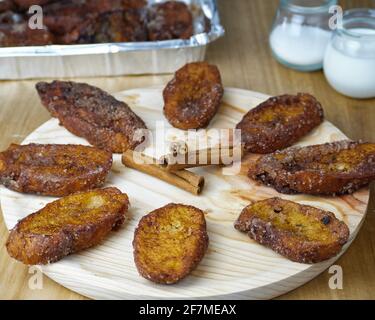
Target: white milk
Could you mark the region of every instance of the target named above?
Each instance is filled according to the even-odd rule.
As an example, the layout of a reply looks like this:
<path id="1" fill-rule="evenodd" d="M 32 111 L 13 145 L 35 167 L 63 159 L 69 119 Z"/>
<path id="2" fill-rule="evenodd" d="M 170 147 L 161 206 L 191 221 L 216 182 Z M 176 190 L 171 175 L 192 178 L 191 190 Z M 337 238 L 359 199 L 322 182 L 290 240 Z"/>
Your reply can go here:
<path id="1" fill-rule="evenodd" d="M 293 23 L 285 23 L 277 26 L 272 32 L 270 36 L 270 44 L 274 54 L 282 61 L 292 65 L 304 67 L 305 66 L 309 66 L 322 65 L 325 51 L 331 36 L 331 32 L 317 27 L 310 26 Z"/>
<path id="2" fill-rule="evenodd" d="M 362 43 L 357 41 L 352 41 L 349 39 L 340 43 L 340 52 L 330 43 L 325 54 L 324 65 L 324 72 L 327 79 L 331 86 L 341 93 L 354 98 L 370 98 L 375 97 L 375 40 L 362 40 Z M 360 34 L 375 35 L 375 30 L 369 29 L 360 29 L 350 30 Z"/>

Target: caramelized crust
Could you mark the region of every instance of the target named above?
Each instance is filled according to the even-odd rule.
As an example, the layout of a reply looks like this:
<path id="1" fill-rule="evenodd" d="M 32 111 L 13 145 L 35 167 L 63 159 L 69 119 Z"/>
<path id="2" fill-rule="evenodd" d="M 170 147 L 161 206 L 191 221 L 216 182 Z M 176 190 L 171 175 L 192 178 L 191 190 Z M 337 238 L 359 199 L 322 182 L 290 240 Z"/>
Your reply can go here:
<path id="1" fill-rule="evenodd" d="M 145 278 L 154 282 L 165 284 L 172 284 L 178 282 L 189 274 L 199 263 L 205 254 L 208 244 L 208 236 L 206 230 L 206 224 L 203 212 L 195 207 L 179 204 L 168 204 L 167 206 L 157 209 L 145 216 L 141 219 L 135 232 L 133 243 L 135 263 L 140 274 Z"/>
<path id="2" fill-rule="evenodd" d="M 13 144 L 5 151 L 0 153 L 0 183 L 8 188 L 19 192 L 28 193 L 34 193 L 53 196 L 64 196 L 78 191 L 82 191 L 97 187 L 103 184 L 112 164 L 112 154 L 106 151 L 91 147 L 79 145 L 60 145 L 46 144 L 48 145 L 37 144 L 19 145 Z"/>
<path id="3" fill-rule="evenodd" d="M 107 188 L 73 194 L 48 204 L 42 209 L 26 217 L 18 222 L 16 226 L 12 229 L 6 244 L 7 249 L 10 256 L 28 265 L 43 264 L 55 262 L 68 255 L 93 246 L 98 244 L 108 235 L 110 231 L 118 228 L 123 224 L 129 203 L 127 195 L 122 193 L 117 188 Z"/>
<path id="4" fill-rule="evenodd" d="M 333 213 L 279 198 L 273 198 L 254 203 L 244 209 L 235 224 L 235 228 L 242 232 L 246 232 L 251 238 L 293 261 L 303 263 L 317 263 L 328 259 L 338 254 L 343 246 L 347 241 L 349 236 L 349 230 L 345 223 L 339 221 Z"/>
<path id="5" fill-rule="evenodd" d="M 369 143 L 363 143 L 348 141 L 337 142 L 298 148 L 300 147 L 294 147 L 268 155 L 261 157 L 249 171 L 249 177 L 262 182 L 267 185 L 272 186 L 279 192 L 284 193 L 297 193 L 316 194 L 335 195 L 351 193 L 375 180 L 375 144 Z"/>
<path id="6" fill-rule="evenodd" d="M 46 107 L 53 117 L 57 117 L 62 125 L 71 132 L 76 135 L 85 138 L 92 144 L 102 149 L 108 150 L 115 153 L 120 153 L 124 152 L 128 149 L 133 149 L 139 144 L 144 141 L 144 129 L 146 129 L 145 123 L 132 111 L 128 105 L 123 102 L 117 100 L 112 96 L 98 88 L 84 83 L 80 83 L 60 81 L 53 81 L 52 83 L 40 82 L 35 86 L 43 104 Z"/>
<path id="7" fill-rule="evenodd" d="M 177 128 L 186 130 L 189 129 L 196 129 L 206 127 L 210 122 L 216 113 L 220 105 L 223 94 L 223 90 L 220 73 L 217 67 L 204 62 L 188 63 L 176 72 L 174 78 L 168 83 L 163 92 L 164 104 L 164 113 L 170 124 Z"/>
<path id="8" fill-rule="evenodd" d="M 237 129 L 241 129 L 242 140 L 248 152 L 264 154 L 273 152 L 290 146 L 317 126 L 322 123 L 324 117 L 323 110 L 320 104 L 312 95 L 300 93 L 296 96 L 290 95 L 284 95 L 270 98 L 247 113 L 236 127 Z"/>

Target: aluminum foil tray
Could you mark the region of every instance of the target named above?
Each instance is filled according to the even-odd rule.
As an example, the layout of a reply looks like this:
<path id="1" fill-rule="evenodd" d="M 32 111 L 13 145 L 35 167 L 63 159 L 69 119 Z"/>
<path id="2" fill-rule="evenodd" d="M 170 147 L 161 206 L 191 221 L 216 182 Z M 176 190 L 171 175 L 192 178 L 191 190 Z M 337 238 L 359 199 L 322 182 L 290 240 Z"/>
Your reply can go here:
<path id="1" fill-rule="evenodd" d="M 106 76 L 171 73 L 186 63 L 203 60 L 205 55 L 207 45 L 211 42 L 224 35 L 224 29 L 221 24 L 215 0 L 184 0 L 191 8 L 194 18 L 194 34 L 189 40 L 176 40 L 141 42 L 108 43 L 77 45 L 58 45 L 15 47 L 0 47 L 0 79 L 17 79 L 40 78 L 75 77 Z M 210 26 L 209 31 L 205 32 L 207 18 Z M 149 4 L 162 1 L 148 0 Z"/>

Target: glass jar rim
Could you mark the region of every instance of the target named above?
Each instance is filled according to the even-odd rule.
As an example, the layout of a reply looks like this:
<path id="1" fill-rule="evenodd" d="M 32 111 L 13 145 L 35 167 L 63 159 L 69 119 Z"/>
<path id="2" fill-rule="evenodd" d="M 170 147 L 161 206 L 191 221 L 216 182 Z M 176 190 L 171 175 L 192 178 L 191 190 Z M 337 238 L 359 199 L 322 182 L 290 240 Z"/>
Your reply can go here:
<path id="1" fill-rule="evenodd" d="M 321 5 L 311 6 L 305 6 L 292 3 L 290 3 L 294 0 L 281 0 L 280 4 L 281 6 L 282 7 L 287 8 L 291 11 L 297 13 L 321 13 L 323 12 L 328 14 L 329 12 L 329 8 L 334 5 L 337 5 L 338 1 L 336 0 L 325 0 L 325 3 Z"/>
<path id="2" fill-rule="evenodd" d="M 375 40 L 375 9 L 365 8 L 357 8 L 355 9 L 351 9 L 344 12 L 342 23 L 338 25 L 337 30 L 340 35 L 347 36 L 352 38 L 361 39 L 368 39 Z M 357 28 L 349 28 L 345 27 L 350 23 L 356 22 L 356 21 L 360 22 L 364 22 L 368 21 L 373 23 L 374 29 L 374 34 L 361 34 L 352 30 Z"/>

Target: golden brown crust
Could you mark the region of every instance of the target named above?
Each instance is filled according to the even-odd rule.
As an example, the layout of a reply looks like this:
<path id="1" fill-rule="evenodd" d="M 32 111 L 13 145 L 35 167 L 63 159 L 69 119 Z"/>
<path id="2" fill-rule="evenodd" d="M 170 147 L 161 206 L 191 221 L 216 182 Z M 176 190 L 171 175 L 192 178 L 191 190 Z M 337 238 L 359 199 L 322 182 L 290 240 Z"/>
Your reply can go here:
<path id="1" fill-rule="evenodd" d="M 36 144 L 20 145 L 12 144 L 7 150 L 0 153 L 0 183 L 8 188 L 19 192 L 28 193 L 34 193 L 52 196 L 64 196 L 79 191 L 88 190 L 102 185 L 112 165 L 112 153 L 92 147 L 79 145 Z"/>
<path id="2" fill-rule="evenodd" d="M 193 17 L 188 7 L 185 3 L 177 1 L 165 1 L 167 2 L 153 4 L 148 11 L 148 37 L 150 41 L 155 41 L 175 39 L 189 39 L 193 34 Z"/>
<path id="3" fill-rule="evenodd" d="M 290 146 L 317 126 L 322 123 L 324 116 L 323 110 L 321 105 L 312 95 L 300 93 L 297 95 L 284 95 L 270 98 L 247 113 L 236 127 L 237 129 L 241 129 L 242 140 L 248 152 L 264 154 L 273 152 Z"/>
<path id="4" fill-rule="evenodd" d="M 170 124 L 177 128 L 186 130 L 202 128 L 207 126 L 216 113 L 220 105 L 223 94 L 223 90 L 220 73 L 217 67 L 204 62 L 188 63 L 176 72 L 174 78 L 168 83 L 163 92 L 164 104 L 164 113 Z"/>
<path id="5" fill-rule="evenodd" d="M 178 282 L 189 274 L 199 263 L 205 254 L 208 244 L 208 236 L 206 230 L 206 224 L 203 212 L 195 207 L 179 204 L 170 204 L 153 211 L 141 219 L 135 232 L 133 243 L 135 263 L 139 272 L 143 277 L 156 283 L 171 284 Z"/>
<path id="6" fill-rule="evenodd" d="M 249 237 L 293 261 L 303 263 L 317 263 L 328 259 L 336 255 L 340 252 L 342 247 L 347 241 L 350 233 L 348 227 L 342 222 L 337 219 L 333 213 L 279 198 L 273 198 L 259 201 L 243 209 L 241 214 L 235 224 L 237 230 L 248 233 Z"/>
<path id="7" fill-rule="evenodd" d="M 18 222 L 16 226 L 12 229 L 6 244 L 7 249 L 10 256 L 24 263 L 30 265 L 51 263 L 59 260 L 65 256 L 99 244 L 108 234 L 112 230 L 119 228 L 124 221 L 129 203 L 127 195 L 122 193 L 117 188 L 106 188 L 73 194 L 48 204 L 42 209 L 26 217 Z"/>
<path id="8" fill-rule="evenodd" d="M 267 185 L 274 187 L 278 192 L 285 193 L 298 193 L 332 195 L 346 194 L 351 193 L 375 180 L 375 144 L 354 142 L 350 141 L 341 141 L 337 142 L 311 146 L 301 148 L 293 147 L 261 157 L 249 170 L 249 177 L 262 182 Z"/>
<path id="9" fill-rule="evenodd" d="M 57 117 L 63 126 L 75 135 L 85 138 L 92 144 L 102 149 L 108 150 L 115 153 L 120 153 L 124 152 L 128 149 L 133 149 L 139 144 L 144 141 L 144 130 L 146 126 L 142 119 L 133 112 L 128 105 L 123 102 L 117 100 L 112 96 L 98 88 L 87 84 L 61 81 L 54 81 L 51 83 L 39 82 L 36 87 L 43 104 L 50 112 L 53 117 Z"/>

